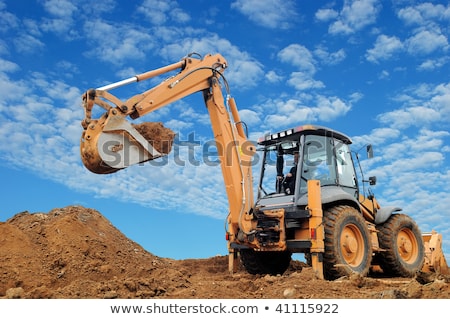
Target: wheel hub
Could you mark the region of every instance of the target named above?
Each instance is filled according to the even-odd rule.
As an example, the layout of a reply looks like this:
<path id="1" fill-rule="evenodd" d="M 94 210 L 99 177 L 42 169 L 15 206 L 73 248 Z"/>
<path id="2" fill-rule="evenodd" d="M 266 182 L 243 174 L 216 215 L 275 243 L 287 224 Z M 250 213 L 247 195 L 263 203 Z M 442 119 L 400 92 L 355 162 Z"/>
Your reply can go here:
<path id="1" fill-rule="evenodd" d="M 417 259 L 418 253 L 418 246 L 413 233 L 410 229 L 404 227 L 399 233 L 397 239 L 397 246 L 398 252 L 403 260 L 408 263 L 413 261 Z"/>
<path id="2" fill-rule="evenodd" d="M 361 232 L 356 225 L 350 224 L 343 229 L 340 239 L 341 245 L 341 251 L 344 259 L 350 266 L 355 267 L 360 264 L 364 257 L 364 241 Z"/>
<path id="3" fill-rule="evenodd" d="M 400 245 L 399 250 L 404 253 L 410 253 L 412 250 L 412 244 L 409 240 L 405 239 L 401 239 L 401 241 Z"/>
<path id="4" fill-rule="evenodd" d="M 354 253 L 357 251 L 358 245 L 357 241 L 354 237 L 346 236 L 343 245 L 344 248 L 347 253 Z"/>

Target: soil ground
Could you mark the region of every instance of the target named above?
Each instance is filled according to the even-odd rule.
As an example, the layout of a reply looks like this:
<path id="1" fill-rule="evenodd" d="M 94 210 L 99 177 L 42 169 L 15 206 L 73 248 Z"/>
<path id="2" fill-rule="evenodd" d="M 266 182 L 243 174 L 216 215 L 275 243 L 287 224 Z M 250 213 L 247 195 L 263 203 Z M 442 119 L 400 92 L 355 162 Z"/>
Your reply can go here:
<path id="1" fill-rule="evenodd" d="M 290 298 L 336 299 L 345 298 L 375 299 L 380 298 L 412 298 L 427 299 L 450 298 L 450 278 L 442 276 L 421 276 L 414 278 L 395 278 L 367 277 L 341 278 L 335 281 L 328 281 L 315 279 L 311 268 L 298 261 L 292 261 L 289 270 L 281 276 L 260 276 L 250 275 L 241 269 L 233 275 L 229 274 L 227 256 L 216 256 L 205 259 L 176 260 L 158 257 L 145 250 L 138 244 L 127 238 L 98 211 L 80 206 L 70 206 L 51 210 L 47 213 L 35 213 L 23 212 L 0 224 L 0 298 L 147 298 L 196 299 L 205 298 L 242 299 L 267 298 L 271 299 Z"/>

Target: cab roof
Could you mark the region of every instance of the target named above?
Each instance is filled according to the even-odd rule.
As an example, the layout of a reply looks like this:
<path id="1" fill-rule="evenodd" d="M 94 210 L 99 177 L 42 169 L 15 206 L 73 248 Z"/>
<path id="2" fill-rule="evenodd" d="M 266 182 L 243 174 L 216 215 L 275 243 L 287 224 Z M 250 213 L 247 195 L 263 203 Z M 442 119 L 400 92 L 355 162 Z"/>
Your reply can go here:
<path id="1" fill-rule="evenodd" d="M 318 135 L 332 137 L 336 138 L 342 141 L 346 144 L 352 144 L 351 138 L 346 135 L 335 130 L 322 126 L 308 124 L 306 125 L 298 126 L 294 128 L 273 133 L 267 133 L 262 137 L 258 139 L 257 143 L 260 145 L 270 145 L 275 144 L 281 140 L 291 139 L 294 137 L 301 135 Z"/>

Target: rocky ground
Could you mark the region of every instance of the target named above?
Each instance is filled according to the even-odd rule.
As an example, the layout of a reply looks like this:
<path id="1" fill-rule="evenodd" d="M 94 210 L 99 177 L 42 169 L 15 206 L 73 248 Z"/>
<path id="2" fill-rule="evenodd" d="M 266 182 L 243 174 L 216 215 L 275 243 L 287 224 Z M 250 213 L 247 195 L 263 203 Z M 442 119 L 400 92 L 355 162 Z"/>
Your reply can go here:
<path id="1" fill-rule="evenodd" d="M 414 278 L 385 278 L 374 276 L 363 278 L 342 278 L 335 281 L 316 280 L 310 267 L 298 261 L 292 261 L 289 269 L 283 276 L 253 276 L 242 270 L 232 276 L 227 272 L 228 262 L 226 256 L 217 256 L 206 259 L 196 259 L 176 260 L 158 257 L 146 251 L 138 244 L 127 238 L 98 211 L 78 206 L 70 206 L 53 210 L 47 213 L 36 213 L 22 212 L 5 222 L 0 223 L 0 298 L 159 298 L 182 299 L 205 298 L 312 298 L 316 299 L 333 298 L 361 298 L 366 299 L 389 298 L 416 298 L 427 299 L 450 298 L 450 278 L 442 276 L 421 276 Z"/>

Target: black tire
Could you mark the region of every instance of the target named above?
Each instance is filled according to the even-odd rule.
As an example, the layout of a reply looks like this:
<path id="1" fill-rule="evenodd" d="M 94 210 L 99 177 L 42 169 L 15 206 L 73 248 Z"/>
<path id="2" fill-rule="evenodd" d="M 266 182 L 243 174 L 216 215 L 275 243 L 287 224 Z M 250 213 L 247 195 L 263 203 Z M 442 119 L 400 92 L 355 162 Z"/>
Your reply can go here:
<path id="1" fill-rule="evenodd" d="M 385 223 L 376 226 L 378 231 L 378 236 L 380 248 L 384 249 L 385 251 L 380 252 L 378 260 L 384 273 L 389 276 L 413 277 L 417 271 L 421 270 L 424 262 L 424 245 L 421 232 L 413 219 L 407 215 L 403 214 L 393 214 Z"/>
<path id="2" fill-rule="evenodd" d="M 363 217 L 354 207 L 343 205 L 330 208 L 324 211 L 325 239 L 325 251 L 323 260 L 324 274 L 325 279 L 329 280 L 333 280 L 343 276 L 348 276 L 356 273 L 362 276 L 366 276 L 370 268 L 372 257 L 372 247 L 370 239 L 370 234 Z"/>
<path id="3" fill-rule="evenodd" d="M 255 251 L 251 249 L 245 249 L 240 251 L 240 255 L 241 261 L 243 265 L 247 272 L 251 274 L 266 274 L 275 275 L 282 274 L 288 269 L 291 259 L 291 253 L 287 251 Z"/>
<path id="4" fill-rule="evenodd" d="M 312 265 L 312 258 L 311 253 L 304 253 L 305 262 L 310 268 Z"/>

